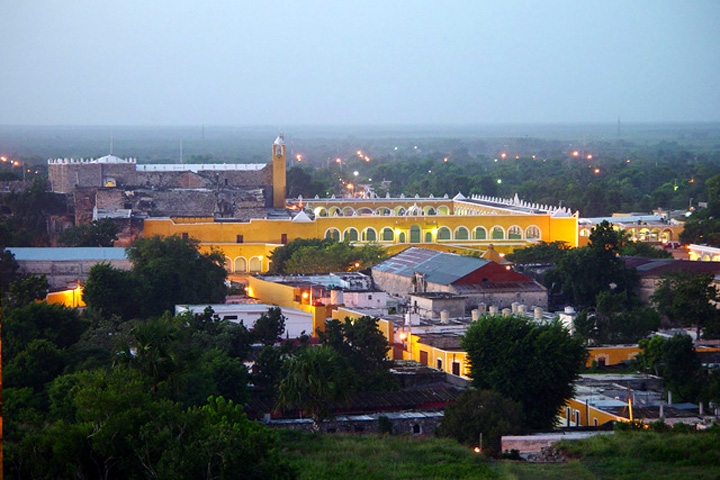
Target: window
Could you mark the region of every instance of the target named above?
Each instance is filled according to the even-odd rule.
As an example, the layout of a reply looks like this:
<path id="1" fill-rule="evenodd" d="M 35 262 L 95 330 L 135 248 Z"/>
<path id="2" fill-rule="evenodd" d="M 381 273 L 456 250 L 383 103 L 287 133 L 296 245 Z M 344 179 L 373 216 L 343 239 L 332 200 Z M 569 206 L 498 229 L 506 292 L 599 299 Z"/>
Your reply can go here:
<path id="1" fill-rule="evenodd" d="M 184 240 L 188 240 L 189 238 L 189 234 L 186 232 L 182 232 L 181 234 L 181 238 Z"/>
<path id="2" fill-rule="evenodd" d="M 508 233 L 508 238 L 511 239 L 521 239 L 522 237 L 522 231 L 520 227 L 518 226 L 513 226 L 509 228 Z"/>
<path id="3" fill-rule="evenodd" d="M 388 227 L 384 227 L 382 231 L 381 237 L 382 241 L 385 241 L 390 242 L 394 240 L 394 233 L 392 229 Z"/>
<path id="4" fill-rule="evenodd" d="M 441 358 L 437 358 L 436 365 L 438 370 L 442 370 L 443 368 L 443 362 Z"/>
<path id="5" fill-rule="evenodd" d="M 455 234 L 455 239 L 460 240 L 467 240 L 469 237 L 469 233 L 466 227 L 461 226 L 456 229 Z"/>
<path id="6" fill-rule="evenodd" d="M 536 226 L 530 226 L 526 228 L 525 235 L 527 239 L 537 239 L 541 238 L 540 229 Z"/>
<path id="7" fill-rule="evenodd" d="M 473 231 L 473 239 L 478 240 L 485 240 L 487 237 L 487 232 L 485 228 L 483 227 L 476 227 Z"/>
<path id="8" fill-rule="evenodd" d="M 420 227 L 416 225 L 412 225 L 410 229 L 410 242 L 413 243 L 420 243 L 421 234 Z"/>
<path id="9" fill-rule="evenodd" d="M 494 226 L 491 232 L 491 238 L 494 240 L 500 240 L 504 239 L 504 232 L 502 228 L 498 226 Z"/>
<path id="10" fill-rule="evenodd" d="M 460 364 L 461 363 L 453 361 L 455 362 L 452 362 L 452 374 L 458 376 L 460 376 Z"/>
<path id="11" fill-rule="evenodd" d="M 352 242 L 357 242 L 358 240 L 358 231 L 354 228 L 350 228 L 344 231 L 344 240 Z"/>
<path id="12" fill-rule="evenodd" d="M 325 237 L 326 239 L 330 239 L 334 241 L 340 241 L 340 233 L 338 229 L 334 228 L 331 228 L 326 231 Z"/>
<path id="13" fill-rule="evenodd" d="M 238 234 L 237 236 L 236 234 L 236 243 L 243 243 L 244 241 L 244 236 L 242 234 Z"/>
<path id="14" fill-rule="evenodd" d="M 451 236 L 451 233 L 449 228 L 445 227 L 441 227 L 438 231 L 437 235 L 437 239 L 440 240 L 450 240 Z"/>
<path id="15" fill-rule="evenodd" d="M 281 244 L 285 245 L 286 244 L 288 243 L 287 235 L 288 234 L 285 233 L 281 234 Z"/>
<path id="16" fill-rule="evenodd" d="M 373 242 L 377 240 L 377 236 L 376 231 L 372 228 L 366 228 L 362 233 L 362 240 L 368 242 Z"/>

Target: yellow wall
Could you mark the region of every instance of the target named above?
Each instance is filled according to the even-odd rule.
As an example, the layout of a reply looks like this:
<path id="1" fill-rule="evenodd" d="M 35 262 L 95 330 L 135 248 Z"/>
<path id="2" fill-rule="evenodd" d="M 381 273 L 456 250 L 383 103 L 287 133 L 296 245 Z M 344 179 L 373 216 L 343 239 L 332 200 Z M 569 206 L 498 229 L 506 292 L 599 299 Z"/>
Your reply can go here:
<path id="1" fill-rule="evenodd" d="M 606 367 L 607 366 L 620 364 L 621 362 L 633 359 L 633 358 L 642 351 L 637 345 L 627 345 L 613 346 L 606 346 L 588 347 L 588 357 L 586 363 L 587 368 L 591 368 L 593 360 L 599 363 L 599 359 L 604 359 Z"/>
<path id="2" fill-rule="evenodd" d="M 46 297 L 46 301 L 51 304 L 59 304 L 70 308 L 81 307 L 85 307 L 86 305 L 82 298 L 82 286 L 77 288 L 54 292 L 49 292 Z"/>
<path id="3" fill-rule="evenodd" d="M 579 412 L 580 416 L 579 426 L 595 426 L 597 421 L 597 427 L 611 421 L 619 421 L 628 422 L 629 418 L 614 415 L 591 406 L 577 399 L 571 399 L 566 403 L 566 407 L 560 409 L 559 416 L 562 420 L 562 426 L 567 426 L 567 408 L 570 408 L 570 414 L 571 422 L 575 422 L 575 412 Z"/>
<path id="4" fill-rule="evenodd" d="M 499 215 L 486 215 L 409 216 L 372 216 L 318 217 L 312 222 L 293 222 L 288 219 L 253 219 L 247 222 L 231 222 L 215 221 L 211 218 L 152 218 L 145 220 L 144 235 L 148 237 L 156 235 L 164 236 L 185 234 L 198 240 L 203 247 L 219 249 L 225 255 L 229 270 L 238 272 L 255 271 L 267 272 L 269 265 L 268 257 L 272 250 L 283 243 L 283 235 L 288 242 L 298 238 L 323 238 L 336 231 L 340 240 L 349 240 L 360 244 L 365 243 L 363 233 L 371 229 L 375 230 L 376 243 L 391 248 L 402 248 L 413 245 L 432 246 L 437 245 L 447 248 L 460 250 L 464 248 L 485 250 L 491 243 L 499 253 L 509 253 L 528 244 L 528 239 L 492 239 L 490 233 L 494 227 L 501 227 L 506 233 L 512 227 L 519 227 L 524 233 L 528 227 L 537 227 L 540 231 L 540 240 L 548 242 L 563 240 L 573 246 L 577 245 L 577 217 L 552 217 L 548 215 Z M 488 231 L 487 239 L 473 240 L 472 233 L 476 227 L 483 227 Z M 447 240 L 438 239 L 438 230 L 445 226 L 451 231 L 451 238 Z M 420 229 L 420 242 L 410 243 L 412 226 Z M 465 227 L 470 233 L 468 240 L 455 238 L 461 227 Z M 392 229 L 393 235 L 392 241 L 383 241 L 382 233 L 384 228 Z M 242 243 L 238 243 L 238 235 L 242 235 Z M 353 240 L 354 231 L 358 241 Z M 430 243 L 425 242 L 429 234 Z"/>
<path id="5" fill-rule="evenodd" d="M 330 317 L 331 313 L 331 307 L 310 305 L 295 301 L 295 288 L 291 286 L 264 280 L 249 275 L 246 292 L 248 296 L 259 300 L 263 303 L 271 304 L 281 307 L 292 308 L 310 313 L 312 314 L 313 318 L 312 332 L 308 332 L 315 336 L 318 329 L 323 329 L 326 318 Z"/>

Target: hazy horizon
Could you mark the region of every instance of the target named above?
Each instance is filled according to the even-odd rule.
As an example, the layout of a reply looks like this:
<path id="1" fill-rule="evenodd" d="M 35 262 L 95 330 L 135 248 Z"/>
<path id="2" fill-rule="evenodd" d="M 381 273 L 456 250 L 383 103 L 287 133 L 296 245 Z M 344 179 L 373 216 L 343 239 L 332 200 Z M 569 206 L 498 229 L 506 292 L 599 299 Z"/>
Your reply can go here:
<path id="1" fill-rule="evenodd" d="M 0 3 L 0 63 L 5 67 L 0 82 L 0 125 L 95 126 L 273 126 L 276 131 L 296 126 L 389 127 L 587 124 L 700 123 L 720 121 L 720 30 L 720 2 L 709 0 L 672 1 L 658 0 L 583 2 L 560 0 L 547 4 L 518 0 L 499 2 L 456 1 L 441 4 L 426 0 L 385 2 L 372 0 L 359 4 L 313 0 L 299 3 L 218 1 L 206 3 L 176 0 L 110 2 L 87 0 L 69 2 L 30 0 Z"/>

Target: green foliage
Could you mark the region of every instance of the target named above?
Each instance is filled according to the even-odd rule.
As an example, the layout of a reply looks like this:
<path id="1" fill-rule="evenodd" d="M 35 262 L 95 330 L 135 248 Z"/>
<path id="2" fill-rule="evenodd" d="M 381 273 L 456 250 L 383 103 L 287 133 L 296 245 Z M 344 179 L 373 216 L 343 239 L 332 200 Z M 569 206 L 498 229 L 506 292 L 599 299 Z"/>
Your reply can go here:
<path id="1" fill-rule="evenodd" d="M 687 401 L 696 401 L 700 395 L 705 378 L 701 367 L 699 358 L 694 348 L 693 342 L 690 336 L 682 334 L 678 334 L 667 340 L 659 336 L 655 336 L 650 339 L 643 339 L 638 343 L 642 351 L 637 358 L 638 364 L 642 370 L 662 376 L 665 380 L 666 388 L 672 391 L 677 399 L 683 399 Z"/>
<path id="2" fill-rule="evenodd" d="M 19 308 L 3 310 L 2 326 L 3 344 L 3 362 L 9 362 L 34 340 L 47 340 L 63 351 L 77 342 L 88 326 L 87 322 L 80 318 L 77 311 L 63 306 L 40 302 L 38 303 L 31 303 Z"/>
<path id="3" fill-rule="evenodd" d="M 226 288 L 224 283 L 226 276 L 223 255 L 217 252 L 206 254 L 199 252 L 196 241 L 174 235 L 163 238 L 157 236 L 149 238 L 139 238 L 127 251 L 127 255 L 132 263 L 132 273 L 142 288 L 142 308 L 143 316 L 158 315 L 165 311 L 173 311 L 176 304 L 222 303 L 225 298 Z"/>
<path id="4" fill-rule="evenodd" d="M 0 241 L 0 302 L 4 302 L 4 297 L 8 290 L 11 283 L 16 280 L 19 267 L 12 253 L 4 248 L 4 246 Z"/>
<path id="5" fill-rule="evenodd" d="M 323 435 L 305 434 L 286 430 L 280 432 L 280 444 L 286 452 L 285 456 L 298 470 L 300 479 L 334 480 L 340 479 L 395 480 L 426 479 L 443 480 L 475 480 L 503 478 L 493 471 L 493 467 L 484 456 L 478 455 L 453 440 L 430 437 L 415 438 L 404 435 Z"/>
<path id="6" fill-rule="evenodd" d="M 580 457 L 581 461 L 604 478 L 658 478 L 679 479 L 686 478 L 709 479 L 716 478 L 717 471 L 720 466 L 720 453 L 717 448 L 718 434 L 717 427 L 704 431 L 695 431 L 690 427 L 680 424 L 666 432 L 659 432 L 652 429 L 635 429 L 631 427 L 624 431 L 618 431 L 612 435 L 598 435 L 584 439 L 570 441 L 564 440 L 554 445 L 574 457 Z"/>
<path id="7" fill-rule="evenodd" d="M 660 327 L 660 317 L 654 309 L 640 304 L 638 300 L 632 297 L 629 300 L 625 293 L 600 292 L 596 297 L 597 308 L 593 310 L 583 310 L 575 319 L 575 332 L 583 339 L 590 340 L 595 344 L 607 345 L 636 343 Z"/>
<path id="8" fill-rule="evenodd" d="M 270 307 L 267 313 L 263 313 L 259 319 L 255 323 L 251 331 L 255 340 L 266 346 L 271 346 L 280 340 L 285 330 L 285 323 L 286 317 L 282 315 L 280 307 Z"/>
<path id="9" fill-rule="evenodd" d="M 378 416 L 378 433 L 392 435 L 393 433 L 393 425 L 391 420 L 385 415 Z"/>
<path id="10" fill-rule="evenodd" d="M 117 315 L 126 320 L 159 315 L 166 311 L 173 311 L 176 304 L 222 303 L 225 298 L 226 288 L 224 283 L 226 276 L 222 255 L 216 252 L 205 254 L 198 251 L 197 242 L 176 236 L 164 237 L 139 238 L 126 252 L 132 264 L 132 270 L 128 272 L 117 269 L 103 262 L 92 267 L 82 297 L 91 310 L 107 316 Z"/>
<path id="11" fill-rule="evenodd" d="M 442 437 L 450 437 L 467 446 L 477 446 L 481 433 L 483 442 L 482 450 L 485 455 L 496 457 L 501 453 L 501 436 L 521 433 L 523 415 L 522 404 L 505 398 L 491 390 L 481 390 L 470 389 L 464 391 L 456 401 L 446 407 L 441 423 L 436 433 Z"/>
<path id="12" fill-rule="evenodd" d="M 326 273 L 365 269 L 385 259 L 387 255 L 382 247 L 376 244 L 366 244 L 355 247 L 346 242 L 336 242 L 330 239 L 296 239 L 281 247 L 276 248 L 271 255 L 271 261 L 270 273 Z"/>
<path id="13" fill-rule="evenodd" d="M 397 388 L 393 377 L 389 371 L 392 362 L 386 358 L 390 347 L 385 336 L 378 328 L 378 319 L 368 316 L 364 316 L 353 320 L 347 317 L 342 322 L 338 320 L 327 320 L 323 331 L 317 331 L 320 343 L 327 345 L 336 351 L 344 368 L 352 378 L 351 383 L 353 390 L 360 391 L 377 391 Z"/>
<path id="14" fill-rule="evenodd" d="M 604 221 L 593 228 L 588 246 L 580 248 L 572 249 L 562 255 L 555 268 L 547 277 L 546 284 L 550 286 L 559 286 L 568 301 L 581 308 L 593 306 L 598 295 L 602 292 L 623 293 L 629 300 L 633 295 L 634 289 L 638 282 L 638 278 L 636 272 L 625 267 L 625 262 L 618 256 L 624 243 L 624 238 L 622 234 L 614 229 L 610 223 Z"/>
<path id="15" fill-rule="evenodd" d="M 302 350 L 296 355 L 285 361 L 283 377 L 278 384 L 277 409 L 288 409 L 297 408 L 313 419 L 314 426 L 317 430 L 320 424 L 326 419 L 332 418 L 335 404 L 347 399 L 349 383 L 337 353 L 329 345 L 323 345 L 316 347 L 309 347 Z"/>
<path id="16" fill-rule="evenodd" d="M 557 321 L 547 324 L 538 324 L 524 317 L 510 316 L 485 316 L 477 322 L 472 323 L 465 333 L 461 345 L 467 351 L 470 364 L 470 375 L 474 387 L 480 390 L 491 389 L 505 397 L 522 403 L 526 416 L 524 426 L 534 429 L 547 429 L 553 426 L 558 410 L 573 393 L 573 382 L 584 366 L 587 353 L 583 341 L 570 336 L 565 328 Z"/>
<path id="17" fill-rule="evenodd" d="M 716 325 L 719 319 L 715 303 L 719 298 L 717 288 L 713 285 L 714 275 L 710 273 L 704 274 L 696 274 L 689 272 L 678 271 L 666 275 L 662 282 L 651 297 L 657 308 L 671 326 L 696 327 L 700 337 L 705 326 L 710 326 L 712 331 L 716 330 Z"/>
<path id="18" fill-rule="evenodd" d="M 116 315 L 126 320 L 140 316 L 141 312 L 141 284 L 131 272 L 116 268 L 105 262 L 101 262 L 91 267 L 86 283 L 83 289 L 83 300 L 91 311 L 107 317 Z"/>
<path id="19" fill-rule="evenodd" d="M 520 265 L 537 264 L 557 264 L 560 260 L 571 248 L 565 241 L 557 241 L 549 242 L 540 241 L 539 243 L 530 245 L 516 250 L 507 256 L 507 260 Z"/>
<path id="20" fill-rule="evenodd" d="M 46 275 L 29 274 L 13 282 L 9 285 L 6 306 L 11 307 L 20 307 L 36 301 L 43 300 L 46 298 L 48 291 L 48 281 Z"/>
<path id="21" fill-rule="evenodd" d="M 2 195 L 2 203 L 13 214 L 0 218 L 0 224 L 7 235 L 3 243 L 0 237 L 0 246 L 18 246 L 31 247 L 50 246 L 50 240 L 47 229 L 49 215 L 63 215 L 67 213 L 67 208 L 65 195 L 51 193 L 47 191 L 46 180 L 35 178 L 30 187 L 20 192 L 13 192 Z"/>
<path id="22" fill-rule="evenodd" d="M 69 247 L 112 247 L 118 239 L 119 228 L 116 223 L 109 219 L 104 219 L 100 220 L 95 220 L 88 224 L 84 225 L 70 227 L 62 232 L 58 239 L 58 244 Z"/>

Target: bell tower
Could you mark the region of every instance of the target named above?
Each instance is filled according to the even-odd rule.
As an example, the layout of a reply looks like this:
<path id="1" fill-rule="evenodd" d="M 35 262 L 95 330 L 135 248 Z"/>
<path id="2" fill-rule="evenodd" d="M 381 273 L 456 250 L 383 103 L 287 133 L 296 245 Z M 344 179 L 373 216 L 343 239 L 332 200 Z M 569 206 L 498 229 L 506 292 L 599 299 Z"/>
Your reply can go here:
<path id="1" fill-rule="evenodd" d="M 284 209 L 285 207 L 286 181 L 286 147 L 282 132 L 274 141 L 272 150 L 273 194 L 273 208 Z"/>

